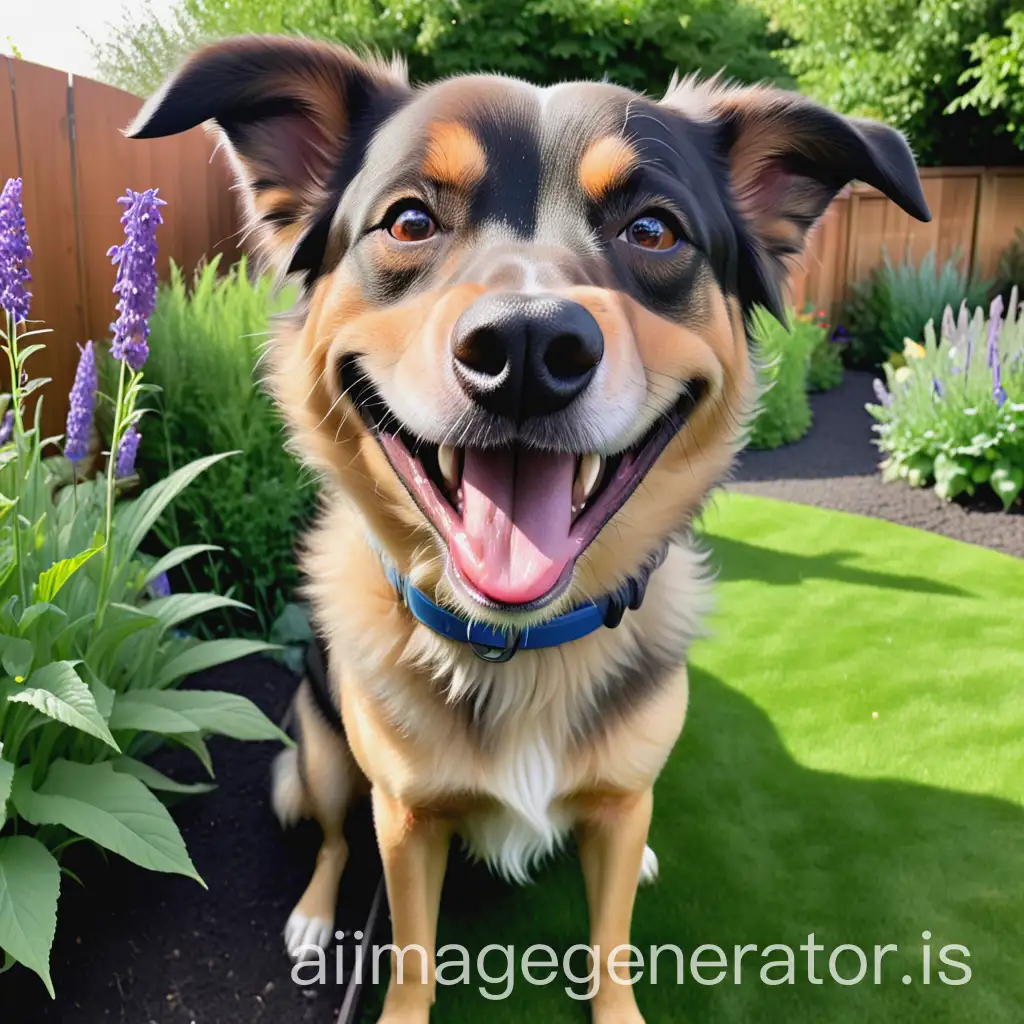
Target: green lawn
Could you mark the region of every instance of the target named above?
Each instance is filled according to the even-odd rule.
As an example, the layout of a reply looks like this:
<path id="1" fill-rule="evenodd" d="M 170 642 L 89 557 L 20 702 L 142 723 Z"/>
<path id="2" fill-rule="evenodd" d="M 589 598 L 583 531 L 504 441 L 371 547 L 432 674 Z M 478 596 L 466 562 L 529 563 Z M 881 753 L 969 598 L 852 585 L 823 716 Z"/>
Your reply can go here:
<path id="1" fill-rule="evenodd" d="M 702 942 L 724 946 L 732 966 L 734 945 L 784 943 L 796 950 L 796 984 L 770 987 L 759 981 L 760 953 L 745 956 L 741 981 L 701 987 L 689 973 L 677 987 L 672 957 L 664 955 L 658 985 L 640 982 L 637 996 L 649 1024 L 665 1022 L 814 1024 L 1017 1023 L 1024 1015 L 1024 567 L 1018 560 L 879 521 L 731 494 L 705 516 L 705 529 L 721 571 L 713 635 L 692 651 L 692 709 L 682 739 L 658 785 L 651 843 L 661 858 L 661 880 L 638 897 L 633 942 L 645 952 L 654 944 L 676 943 L 688 956 Z M 563 950 L 586 939 L 586 914 L 577 864 L 568 855 L 542 871 L 530 888 L 511 888 L 452 857 L 439 942 L 463 942 L 474 954 L 487 943 L 515 944 L 517 956 L 535 942 Z M 434 1018 L 443 1022 L 585 1022 L 585 1005 L 569 1000 L 560 977 L 548 987 L 532 987 L 519 975 L 509 998 L 491 1003 L 480 997 L 475 969 L 471 985 L 441 988 Z M 828 952 L 846 942 L 866 949 L 870 967 L 863 983 L 843 987 L 829 978 Z M 948 942 L 968 946 L 973 978 L 960 988 L 942 984 L 937 952 Z M 797 949 L 812 930 L 826 951 L 817 955 L 818 986 L 807 982 L 806 954 Z M 873 984 L 874 947 L 891 943 L 900 949 L 884 957 L 881 985 Z M 931 931 L 932 984 L 921 983 L 924 930 Z M 844 977 L 856 974 L 856 955 L 848 951 L 837 964 Z M 500 956 L 488 961 L 496 976 L 505 972 Z"/>

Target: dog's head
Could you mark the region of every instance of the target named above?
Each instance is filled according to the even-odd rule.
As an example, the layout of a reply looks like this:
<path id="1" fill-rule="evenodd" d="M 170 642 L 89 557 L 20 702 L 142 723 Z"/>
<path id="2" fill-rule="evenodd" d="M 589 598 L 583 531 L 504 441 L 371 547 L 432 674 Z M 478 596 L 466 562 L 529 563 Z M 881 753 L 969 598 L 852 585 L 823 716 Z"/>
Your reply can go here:
<path id="1" fill-rule="evenodd" d="M 342 48 L 306 41 L 249 37 L 216 44 L 195 54 L 144 107 L 129 133 L 141 138 L 173 134 L 210 120 L 219 128 L 233 157 L 255 235 L 275 267 L 302 276 L 303 299 L 272 345 L 270 383 L 302 451 L 355 501 L 379 541 L 402 568 L 474 617 L 522 624 L 613 589 L 691 515 L 728 467 L 755 396 L 744 320 L 755 302 L 779 312 L 786 265 L 835 194 L 854 177 L 876 186 L 914 217 L 929 219 L 914 163 L 903 137 L 885 126 L 841 117 L 793 93 L 684 80 L 659 102 L 609 84 L 567 84 L 545 88 L 498 76 L 459 77 L 421 88 L 410 87 L 400 66 L 359 58 Z"/>

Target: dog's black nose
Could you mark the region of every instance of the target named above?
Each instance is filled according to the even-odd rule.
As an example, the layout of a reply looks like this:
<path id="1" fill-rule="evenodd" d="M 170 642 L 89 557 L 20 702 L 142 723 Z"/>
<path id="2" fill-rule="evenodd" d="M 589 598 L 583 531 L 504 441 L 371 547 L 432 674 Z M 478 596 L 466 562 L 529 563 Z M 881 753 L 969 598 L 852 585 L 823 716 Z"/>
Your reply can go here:
<path id="1" fill-rule="evenodd" d="M 456 376 L 467 395 L 490 412 L 519 422 L 563 409 L 587 387 L 604 353 L 603 335 L 596 320 L 584 306 L 571 301 L 543 295 L 493 294 L 479 299 L 458 318 L 453 334 L 452 353 Z"/>

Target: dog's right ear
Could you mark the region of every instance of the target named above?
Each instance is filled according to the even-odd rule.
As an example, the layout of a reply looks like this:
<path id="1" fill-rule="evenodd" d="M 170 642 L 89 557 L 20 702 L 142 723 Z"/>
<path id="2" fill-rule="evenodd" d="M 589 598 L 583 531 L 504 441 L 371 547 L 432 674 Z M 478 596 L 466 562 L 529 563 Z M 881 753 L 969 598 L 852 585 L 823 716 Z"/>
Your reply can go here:
<path id="1" fill-rule="evenodd" d="M 145 104 L 125 134 L 142 139 L 173 135 L 209 121 L 219 130 L 231 154 L 257 240 L 272 264 L 288 272 L 302 272 L 314 280 L 323 267 L 333 207 L 345 186 L 357 172 L 375 129 L 412 95 L 402 65 L 359 57 L 336 45 L 281 37 L 243 36 L 212 44 L 194 53 Z"/>

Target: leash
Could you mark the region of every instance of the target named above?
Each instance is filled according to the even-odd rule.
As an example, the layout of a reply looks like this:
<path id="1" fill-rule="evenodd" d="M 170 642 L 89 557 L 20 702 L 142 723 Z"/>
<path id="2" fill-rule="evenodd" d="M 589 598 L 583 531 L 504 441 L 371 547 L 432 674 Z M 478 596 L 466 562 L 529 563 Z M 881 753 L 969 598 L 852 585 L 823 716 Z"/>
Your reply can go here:
<path id="1" fill-rule="evenodd" d="M 665 561 L 669 545 L 665 544 L 644 563 L 636 575 L 629 578 L 613 592 L 549 620 L 520 630 L 513 628 L 502 630 L 484 623 L 470 621 L 440 606 L 413 585 L 392 565 L 385 565 L 386 575 L 400 599 L 415 619 L 436 633 L 456 642 L 469 644 L 475 654 L 485 662 L 506 663 L 520 650 L 540 649 L 554 647 L 580 639 L 602 628 L 617 628 L 627 610 L 636 610 L 641 607 L 651 575 Z"/>

